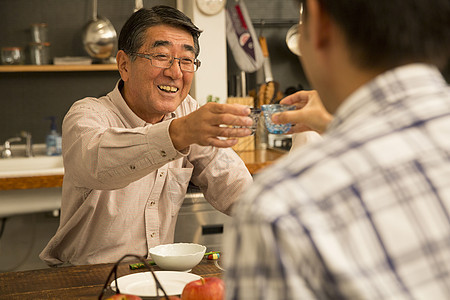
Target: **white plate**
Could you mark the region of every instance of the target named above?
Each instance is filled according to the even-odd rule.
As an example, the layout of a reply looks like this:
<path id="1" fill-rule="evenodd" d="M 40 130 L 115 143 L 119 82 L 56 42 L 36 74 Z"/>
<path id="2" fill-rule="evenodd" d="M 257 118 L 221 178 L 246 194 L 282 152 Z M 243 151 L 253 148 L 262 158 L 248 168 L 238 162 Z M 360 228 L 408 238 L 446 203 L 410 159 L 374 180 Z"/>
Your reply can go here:
<path id="1" fill-rule="evenodd" d="M 121 293 L 147 297 L 152 297 L 156 296 L 156 285 L 151 272 L 142 272 L 123 276 L 116 279 Z M 155 271 L 156 276 L 164 289 L 168 295 L 180 295 L 187 283 L 200 279 L 202 277 L 191 273 L 171 271 Z M 115 282 L 114 279 L 111 283 L 111 287 L 115 292 Z M 159 296 L 163 295 L 161 289 L 159 292 Z"/>

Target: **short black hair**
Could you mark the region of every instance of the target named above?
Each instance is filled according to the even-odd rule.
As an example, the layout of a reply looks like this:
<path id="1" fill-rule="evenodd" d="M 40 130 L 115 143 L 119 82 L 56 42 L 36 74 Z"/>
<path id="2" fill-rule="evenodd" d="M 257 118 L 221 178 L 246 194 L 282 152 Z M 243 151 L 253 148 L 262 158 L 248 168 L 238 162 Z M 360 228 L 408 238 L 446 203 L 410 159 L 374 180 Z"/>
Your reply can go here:
<path id="1" fill-rule="evenodd" d="M 128 54 L 138 52 L 144 43 L 146 30 L 151 27 L 158 25 L 167 25 L 183 29 L 190 33 L 193 36 L 195 57 L 197 57 L 200 51 L 198 39 L 202 31 L 198 27 L 194 25 L 190 18 L 180 11 L 172 7 L 163 5 L 159 5 L 148 9 L 143 8 L 133 13 L 125 23 L 121 30 L 118 41 L 118 49 L 123 51 Z"/>
<path id="2" fill-rule="evenodd" d="M 409 63 L 419 62 L 432 64 L 442 69 L 449 63 L 450 49 L 450 0 L 445 0 L 316 0 L 343 31 L 348 42 L 354 62 L 362 67 L 375 68 L 381 67 L 386 69 Z M 298 0 L 303 4 L 304 12 L 304 19 L 308 17 L 306 4 L 306 0 Z"/>

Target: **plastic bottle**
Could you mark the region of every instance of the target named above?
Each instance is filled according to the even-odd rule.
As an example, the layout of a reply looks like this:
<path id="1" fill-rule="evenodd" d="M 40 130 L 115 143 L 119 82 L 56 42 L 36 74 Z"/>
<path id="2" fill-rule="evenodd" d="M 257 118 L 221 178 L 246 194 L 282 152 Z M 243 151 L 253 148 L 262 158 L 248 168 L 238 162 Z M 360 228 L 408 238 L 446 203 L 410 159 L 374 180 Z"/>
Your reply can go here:
<path id="1" fill-rule="evenodd" d="M 54 116 L 53 116 L 47 118 L 47 119 L 51 120 L 50 131 L 46 138 L 46 154 L 49 156 L 54 156 L 61 155 L 62 151 L 62 139 L 61 135 L 57 132 L 56 120 Z"/>

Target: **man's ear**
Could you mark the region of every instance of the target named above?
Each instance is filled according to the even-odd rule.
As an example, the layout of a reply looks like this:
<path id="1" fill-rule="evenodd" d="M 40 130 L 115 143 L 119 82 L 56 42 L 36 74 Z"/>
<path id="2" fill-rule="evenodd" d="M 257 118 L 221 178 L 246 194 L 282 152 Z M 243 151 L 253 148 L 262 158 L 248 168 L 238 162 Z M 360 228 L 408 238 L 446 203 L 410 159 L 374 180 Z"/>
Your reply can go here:
<path id="1" fill-rule="evenodd" d="M 122 80 L 125 82 L 128 80 L 129 76 L 129 70 L 131 61 L 129 57 L 123 50 L 119 50 L 116 56 L 117 66 Z"/>
<path id="2" fill-rule="evenodd" d="M 318 0 L 307 0 L 307 12 L 309 21 L 310 33 L 309 31 L 311 42 L 315 49 L 319 51 L 322 50 L 328 46 L 331 38 L 331 22 L 329 14 L 325 11 L 321 5 Z"/>

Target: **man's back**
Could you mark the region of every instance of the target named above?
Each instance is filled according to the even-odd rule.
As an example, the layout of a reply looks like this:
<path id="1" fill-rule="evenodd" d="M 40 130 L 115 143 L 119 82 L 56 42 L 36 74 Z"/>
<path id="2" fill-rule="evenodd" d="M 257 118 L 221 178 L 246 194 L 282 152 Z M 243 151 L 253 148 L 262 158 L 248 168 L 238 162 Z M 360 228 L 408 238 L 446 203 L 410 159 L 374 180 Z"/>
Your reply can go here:
<path id="1" fill-rule="evenodd" d="M 278 164 L 256 180 L 257 186 L 243 197 L 250 201 L 243 201 L 236 211 L 236 222 L 227 237 L 229 245 L 227 256 L 236 261 L 227 267 L 227 283 L 230 289 L 229 299 L 306 299 L 310 298 L 353 299 L 447 299 L 450 295 L 450 246 L 448 242 L 450 229 L 450 139 L 450 90 L 436 69 L 423 65 L 409 65 L 384 74 L 351 95 L 339 109 L 322 142 L 299 151 Z"/>

